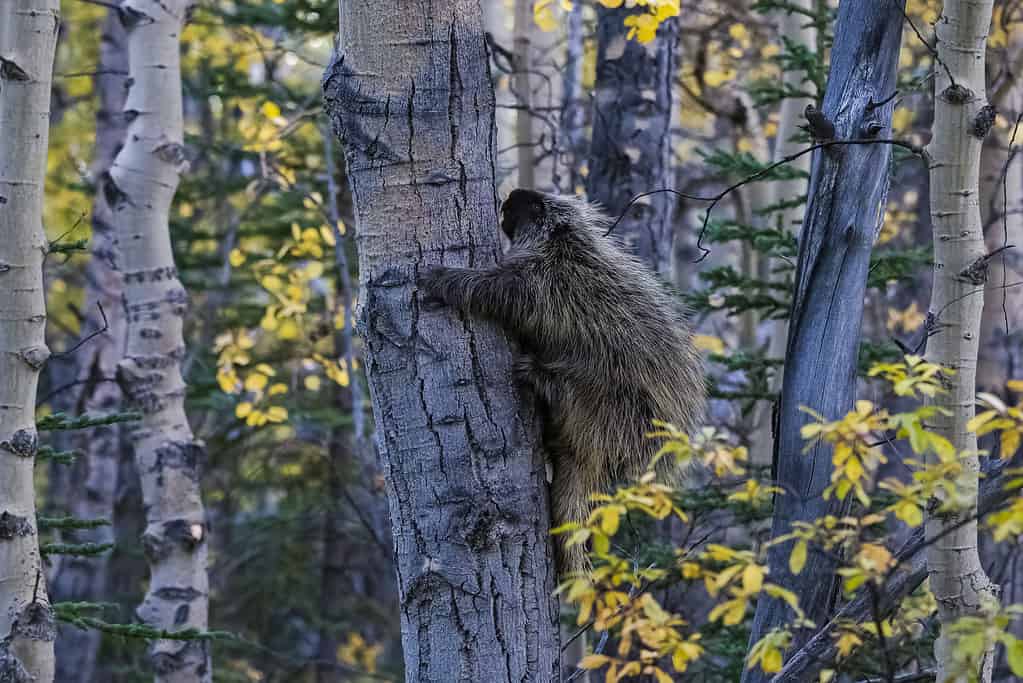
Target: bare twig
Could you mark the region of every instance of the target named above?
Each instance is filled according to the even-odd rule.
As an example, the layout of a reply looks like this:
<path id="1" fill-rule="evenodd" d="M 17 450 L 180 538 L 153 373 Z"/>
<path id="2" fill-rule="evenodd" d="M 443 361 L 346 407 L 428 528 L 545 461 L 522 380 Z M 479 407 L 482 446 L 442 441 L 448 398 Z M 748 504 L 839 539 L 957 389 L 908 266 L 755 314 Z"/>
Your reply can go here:
<path id="1" fill-rule="evenodd" d="M 68 350 L 54 354 L 54 357 L 61 357 L 70 355 L 94 338 L 104 333 L 109 330 L 109 323 L 101 302 L 97 301 L 96 304 L 100 312 L 102 318 L 103 326 L 99 329 L 91 333 Z"/>
<path id="2" fill-rule="evenodd" d="M 791 154 L 732 184 L 717 194 L 704 196 L 688 194 L 669 188 L 652 190 L 635 195 L 604 234 L 611 234 L 634 204 L 641 199 L 659 193 L 669 193 L 687 200 L 710 202 L 703 219 L 696 246 L 703 253 L 694 262 L 702 262 L 710 252 L 702 243 L 709 221 L 711 213 L 720 201 L 741 187 L 764 177 L 776 169 L 817 150 L 840 146 L 882 144 L 904 148 L 925 160 L 929 160 L 929 155 L 923 147 L 905 140 L 882 138 L 859 138 L 823 141 Z"/>

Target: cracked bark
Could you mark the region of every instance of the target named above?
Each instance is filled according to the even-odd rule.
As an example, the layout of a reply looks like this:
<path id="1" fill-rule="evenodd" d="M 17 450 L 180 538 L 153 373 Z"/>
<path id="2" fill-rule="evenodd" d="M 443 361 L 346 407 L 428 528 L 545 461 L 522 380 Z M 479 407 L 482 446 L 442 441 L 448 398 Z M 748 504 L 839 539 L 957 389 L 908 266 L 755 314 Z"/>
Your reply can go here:
<path id="1" fill-rule="evenodd" d="M 555 681 L 559 665 L 558 603 L 555 598 L 545 466 L 535 417 L 511 386 L 509 344 L 493 325 L 457 316 L 449 310 L 423 310 L 415 285 L 417 273 L 434 264 L 479 267 L 498 259 L 494 110 L 479 4 L 470 0 L 438 0 L 427 15 L 410 1 L 386 6 L 364 0 L 352 0 L 341 5 L 341 50 L 327 70 L 324 83 L 326 109 L 344 146 L 356 213 L 360 266 L 359 316 L 367 351 L 367 371 L 380 451 L 384 455 L 395 549 L 407 681 Z"/>
<path id="2" fill-rule="evenodd" d="M 142 540 L 150 570 L 149 590 L 136 613 L 143 622 L 157 628 L 178 631 L 191 628 L 205 630 L 208 625 L 207 528 L 199 484 L 203 445 L 194 438 L 185 413 L 185 384 L 179 367 L 184 351 L 182 323 L 188 299 L 175 271 L 169 228 L 169 210 L 184 168 L 182 97 L 178 42 L 189 0 L 125 0 L 120 14 L 127 27 L 130 86 L 124 108 L 128 127 L 125 145 L 118 153 L 105 184 L 106 198 L 113 209 L 127 323 L 125 352 L 117 373 L 130 403 L 144 415 L 130 431 L 142 487 L 147 522 Z M 209 682 L 212 678 L 208 642 L 161 640 L 151 644 L 150 657 L 157 683 Z"/>
<path id="3" fill-rule="evenodd" d="M 587 184 L 588 197 L 604 206 L 612 216 L 620 215 L 635 195 L 653 190 L 672 187 L 671 150 L 672 90 L 675 73 L 675 49 L 678 38 L 677 20 L 672 18 L 660 25 L 655 40 L 645 45 L 627 37 L 629 28 L 623 25 L 624 17 L 647 9 L 608 9 L 598 5 L 597 62 L 593 106 L 593 125 Z M 615 229 L 615 233 L 626 243 L 634 254 L 663 275 L 669 276 L 672 264 L 675 198 L 669 193 L 659 193 L 635 202 Z"/>
<path id="4" fill-rule="evenodd" d="M 45 342 L 46 311 L 42 266 L 48 244 L 42 226 L 43 193 L 48 147 L 51 82 L 59 19 L 58 0 L 8 0 L 0 5 L 0 154 L 0 681 L 48 683 L 53 681 L 55 625 L 42 573 L 37 531 L 33 473 L 38 441 L 35 423 L 35 405 L 39 372 L 50 353 Z"/>
<path id="5" fill-rule="evenodd" d="M 109 332 L 94 338 L 74 354 L 75 379 L 83 383 L 81 390 L 67 391 L 66 398 L 73 413 L 109 414 L 119 412 L 122 399 L 118 384 L 100 379 L 114 377 L 124 338 L 124 317 L 117 314 L 121 301 L 120 275 L 113 269 L 113 230 L 111 209 L 106 200 L 105 176 L 124 138 L 126 123 L 122 115 L 126 92 L 128 62 L 125 31 L 114 8 L 110 10 L 103 24 L 95 86 L 100 105 L 96 115 L 96 146 L 91 173 L 96 183 L 92 215 L 91 257 L 85 269 L 85 329 L 101 329 L 102 320 L 97 303 L 108 312 Z M 122 445 L 121 430 L 117 424 L 69 433 L 70 446 L 82 454 L 68 472 L 74 485 L 66 487 L 67 513 L 79 519 L 113 519 Z M 101 601 L 106 595 L 109 553 L 96 557 L 56 556 L 51 592 L 55 601 Z M 57 680 L 68 683 L 89 683 L 96 679 L 96 661 L 102 633 L 62 624 L 56 644 Z M 105 526 L 94 529 L 78 530 L 66 542 L 114 543 L 114 527 Z"/>
<path id="6" fill-rule="evenodd" d="M 775 478 L 786 492 L 775 497 L 771 536 L 787 534 L 793 521 L 809 521 L 840 512 L 845 506 L 822 496 L 832 473 L 831 450 L 819 444 L 804 454 L 800 428 L 809 420 L 799 407 L 810 407 L 830 420 L 841 418 L 854 405 L 857 359 L 866 282 L 872 245 L 881 224 L 888 188 L 888 169 L 891 152 L 889 145 L 855 145 L 816 151 L 800 245 L 774 451 Z M 901 2 L 876 3 L 871 0 L 856 0 L 841 3 L 835 29 L 836 37 L 823 109 L 842 139 L 863 138 L 869 123 L 881 123 L 877 137 L 888 137 L 893 102 L 874 108 L 869 104 L 886 100 L 894 88 L 903 17 Z M 774 546 L 767 552 L 771 579 L 796 594 L 809 619 L 824 624 L 834 606 L 838 588 L 833 561 L 821 553 L 811 553 L 801 574 L 793 575 L 788 568 L 792 542 Z M 759 601 L 749 642 L 755 643 L 773 628 L 789 623 L 794 615 L 783 602 L 765 597 Z M 743 682 L 764 681 L 768 678 L 759 668 L 744 672 Z M 793 646 L 799 646 L 806 634 L 797 634 Z"/>
<path id="7" fill-rule="evenodd" d="M 938 317 L 939 328 L 927 343 L 926 359 L 957 371 L 948 381 L 947 392 L 934 398 L 933 403 L 948 412 L 934 417 L 930 427 L 967 456 L 960 459 L 965 473 L 957 479 L 958 493 L 969 501 L 958 514 L 929 514 L 925 527 L 928 542 L 927 563 L 931 591 L 937 600 L 941 634 L 934 645 L 938 680 L 966 680 L 949 678 L 953 645 L 946 630 L 959 617 L 979 614 L 998 593 L 981 566 L 977 545 L 977 524 L 973 521 L 953 530 L 961 515 L 970 516 L 976 513 L 978 482 L 977 436 L 965 427 L 974 414 L 977 363 L 986 277 L 972 268 L 986 253 L 978 196 L 981 152 L 988 109 L 985 80 L 986 40 L 992 13 L 993 1 L 955 0 L 945 3 L 936 27 L 937 59 L 948 68 L 935 68 L 935 116 L 928 151 L 932 158 L 930 173 L 930 204 L 934 252 L 934 276 L 929 311 Z M 992 680 L 993 643 L 976 674 L 982 682 Z"/>

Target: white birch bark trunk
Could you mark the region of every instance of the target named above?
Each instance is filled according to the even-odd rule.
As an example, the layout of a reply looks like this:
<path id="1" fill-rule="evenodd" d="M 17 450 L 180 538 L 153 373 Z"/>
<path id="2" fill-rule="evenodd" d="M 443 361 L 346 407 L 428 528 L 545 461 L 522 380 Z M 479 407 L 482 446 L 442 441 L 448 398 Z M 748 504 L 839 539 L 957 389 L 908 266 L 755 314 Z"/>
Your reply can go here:
<path id="1" fill-rule="evenodd" d="M 1005 394 L 1007 380 L 1018 377 L 1023 369 L 1023 287 L 998 288 L 1023 280 L 1023 155 L 1019 152 L 1023 143 L 1023 125 L 1015 132 L 1016 138 L 1012 141 L 1013 125 L 1006 129 L 993 129 L 982 154 L 981 210 L 986 226 L 985 236 L 988 252 L 1015 244 L 1016 248 L 1003 251 L 993 260 L 982 320 L 977 376 L 977 389 L 1001 395 Z M 1013 69 L 989 98 L 999 111 L 1009 122 L 1014 122 L 1023 109 L 1023 85 L 1019 68 L 1023 55 L 1023 26 L 1015 21 L 1009 25 L 1008 59 Z"/>
<path id="2" fill-rule="evenodd" d="M 129 124 L 126 140 L 112 167 L 107 189 L 114 211 L 127 321 L 126 351 L 117 372 L 129 400 L 144 416 L 132 429 L 131 439 L 141 480 L 147 525 L 142 540 L 150 568 L 150 585 L 137 614 L 147 625 L 170 631 L 208 628 L 207 528 L 199 484 L 203 447 L 194 437 L 184 412 L 185 384 L 179 367 L 184 354 L 182 323 L 188 297 L 176 275 L 169 230 L 169 213 L 181 172 L 185 169 L 179 43 L 189 0 L 126 0 L 121 11 L 128 30 L 130 88 L 124 110 Z M 160 640 L 153 643 L 150 655 L 157 683 L 209 682 L 212 676 L 207 640 Z"/>
<path id="3" fill-rule="evenodd" d="M 514 39 L 515 73 L 513 81 L 513 90 L 520 108 L 516 112 L 516 133 L 518 186 L 522 188 L 535 189 L 534 159 L 534 129 L 531 109 L 532 105 L 531 74 L 531 35 L 534 30 L 532 4 L 532 0 L 514 0 Z"/>
<path id="4" fill-rule="evenodd" d="M 974 416 L 975 382 L 986 277 L 985 246 L 979 204 L 979 179 L 981 148 L 994 113 L 987 107 L 985 80 L 985 51 L 993 4 L 990 0 L 954 0 L 946 2 L 936 28 L 938 65 L 935 69 L 935 116 L 928 151 L 931 157 L 930 202 L 934 249 L 934 278 L 929 313 L 936 317 L 926 351 L 927 360 L 955 370 L 946 393 L 935 398 L 935 404 L 949 411 L 947 416 L 936 416 L 931 428 L 951 441 L 959 453 L 976 453 L 977 437 L 966 429 L 967 422 Z M 947 627 L 959 617 L 978 613 L 997 591 L 983 571 L 977 547 L 977 523 L 961 521 L 976 514 L 978 458 L 969 454 L 962 461 L 967 473 L 957 481 L 961 494 L 972 495 L 972 505 L 954 514 L 931 514 L 926 523 L 930 587 L 937 600 L 942 633 L 935 645 L 937 680 L 948 680 L 953 644 L 948 638 Z M 979 673 L 981 681 L 990 681 L 993 656 L 989 652 Z"/>
<path id="5" fill-rule="evenodd" d="M 38 444 L 35 415 L 38 374 L 50 354 L 45 341 L 46 313 L 42 265 L 48 247 L 42 224 L 45 173 L 47 159 L 52 75 L 59 20 L 58 0 L 5 0 L 0 5 L 0 229 L 0 681 L 20 683 L 53 681 L 55 625 L 42 574 L 38 539 L 33 478 L 34 460 Z"/>

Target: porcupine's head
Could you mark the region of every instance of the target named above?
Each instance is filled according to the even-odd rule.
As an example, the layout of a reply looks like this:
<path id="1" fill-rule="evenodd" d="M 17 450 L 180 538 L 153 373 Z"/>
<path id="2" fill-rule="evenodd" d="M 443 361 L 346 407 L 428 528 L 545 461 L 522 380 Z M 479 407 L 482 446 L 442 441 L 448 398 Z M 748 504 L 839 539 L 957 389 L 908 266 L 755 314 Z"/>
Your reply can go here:
<path id="1" fill-rule="evenodd" d="M 610 219 L 599 207 L 578 197 L 554 195 L 530 190 L 516 189 L 509 194 L 501 208 L 501 228 L 513 245 L 544 243 L 557 235 L 601 236 L 610 224 Z"/>

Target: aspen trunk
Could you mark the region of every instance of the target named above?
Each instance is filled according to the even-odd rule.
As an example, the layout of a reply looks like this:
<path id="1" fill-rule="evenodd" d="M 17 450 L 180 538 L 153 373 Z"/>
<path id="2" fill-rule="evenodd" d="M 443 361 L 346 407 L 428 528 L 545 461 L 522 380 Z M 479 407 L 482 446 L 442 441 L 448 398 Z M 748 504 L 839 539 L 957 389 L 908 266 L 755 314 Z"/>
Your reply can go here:
<path id="1" fill-rule="evenodd" d="M 587 190 L 589 198 L 603 205 L 612 216 L 620 215 L 635 195 L 652 190 L 672 187 L 671 156 L 672 92 L 675 75 L 675 50 L 678 38 L 677 19 L 669 19 L 660 25 L 653 43 L 645 45 L 627 37 L 629 30 L 623 23 L 625 17 L 638 10 L 598 7 L 597 58 L 593 121 Z M 658 193 L 634 203 L 614 231 L 632 252 L 661 274 L 669 276 L 672 265 L 675 199 L 670 193 Z"/>
<path id="2" fill-rule="evenodd" d="M 978 613 L 997 592 L 984 572 L 977 550 L 977 523 L 960 521 L 975 514 L 978 479 L 977 438 L 965 427 L 974 414 L 975 382 L 987 263 L 978 197 L 981 148 L 994 116 L 986 101 L 985 70 L 986 39 L 991 21 L 992 1 L 954 0 L 946 2 L 936 28 L 938 65 L 935 69 L 935 116 L 928 151 L 931 155 L 930 200 L 934 250 L 934 277 L 929 311 L 935 318 L 927 348 L 926 359 L 957 371 L 948 384 L 948 392 L 935 398 L 934 403 L 949 412 L 934 417 L 932 429 L 948 439 L 963 457 L 964 475 L 957 480 L 960 495 L 972 497 L 972 504 L 954 514 L 931 514 L 926 522 L 927 558 L 930 587 L 937 600 L 942 633 L 935 645 L 937 680 L 947 681 L 953 645 L 949 640 L 946 628 L 959 617 Z M 989 652 L 979 672 L 981 681 L 990 681 L 993 658 Z"/>
<path id="3" fill-rule="evenodd" d="M 983 146 L 980 191 L 982 217 L 985 221 L 985 240 L 989 253 L 1006 245 L 1017 245 L 1014 249 L 1003 251 L 992 261 L 982 319 L 977 375 L 978 390 L 1004 395 L 1007 380 L 1018 377 L 1023 370 L 1023 330 L 1020 325 L 1023 312 L 1023 287 L 998 288 L 1023 280 L 1023 155 L 1019 152 L 1023 143 L 1023 124 L 1012 141 L 1013 129 L 994 128 Z M 1013 21 L 1009 26 L 1008 59 L 1014 70 L 1005 76 L 1005 81 L 991 95 L 992 103 L 1008 121 L 1014 122 L 1023 110 L 1023 88 L 1019 66 L 1023 58 L 1023 26 Z"/>
<path id="4" fill-rule="evenodd" d="M 516 111 L 515 136 L 518 183 L 519 188 L 535 189 L 534 156 L 535 151 L 533 144 L 535 137 L 532 111 L 531 68 L 531 34 L 534 29 L 533 23 L 532 0 L 514 0 L 514 68 L 513 89 L 519 109 Z"/>
<path id="5" fill-rule="evenodd" d="M 82 390 L 68 392 L 71 404 L 94 416 L 119 412 L 122 399 L 118 385 L 102 378 L 114 378 L 124 339 L 124 316 L 120 314 L 121 288 L 120 274 L 113 269 L 113 230 L 111 209 L 106 200 L 105 182 L 107 173 L 124 138 L 126 123 L 123 117 L 127 66 L 126 35 L 116 10 L 111 9 L 103 23 L 95 88 L 100 102 L 96 117 L 96 146 L 91 175 L 97 180 L 92 215 L 91 257 L 85 269 L 85 330 L 101 329 L 104 320 L 97 307 L 102 304 L 109 326 L 107 333 L 95 337 L 75 353 L 76 380 L 82 383 Z M 70 469 L 72 485 L 66 487 L 68 514 L 79 519 L 113 519 L 122 444 L 120 425 L 108 425 L 70 433 L 71 446 L 82 455 Z M 51 591 L 54 601 L 104 601 L 110 554 L 95 557 L 57 556 Z M 56 643 L 57 679 L 63 683 L 90 683 L 95 680 L 96 660 L 102 633 L 63 624 Z M 72 542 L 113 543 L 113 526 L 75 531 Z"/>
<path id="6" fill-rule="evenodd" d="M 129 90 L 124 112 L 129 123 L 125 144 L 113 162 L 106 192 L 112 201 L 119 249 L 119 266 L 123 274 L 128 341 L 117 372 L 130 402 L 144 415 L 130 433 L 141 482 L 147 522 L 142 540 L 150 567 L 150 584 L 137 614 L 147 625 L 170 631 L 208 628 L 207 528 L 199 484 L 203 447 L 194 437 L 184 412 L 185 384 L 179 367 L 184 353 L 182 323 L 188 297 L 177 277 L 169 230 L 169 212 L 184 162 L 182 97 L 178 42 L 189 0 L 125 0 L 121 12 L 128 31 Z M 207 640 L 160 640 L 152 644 L 150 655 L 158 683 L 208 682 L 212 677 Z"/>
<path id="7" fill-rule="evenodd" d="M 38 440 L 34 418 L 38 376 L 50 353 L 45 342 L 46 313 L 42 266 L 47 247 L 42 221 L 45 173 L 48 149 L 51 83 L 59 20 L 58 0 L 5 0 L 0 6 L 0 220 L 0 681 L 50 683 L 54 678 L 54 620 L 42 574 L 37 531 L 33 475 Z"/>
<path id="8" fill-rule="evenodd" d="M 385 5 L 367 0 L 342 2 L 340 51 L 327 71 L 324 83 L 326 108 L 345 149 L 356 214 L 361 279 L 360 316 L 367 353 L 366 364 L 380 450 L 385 459 L 395 547 L 406 681 L 421 683 L 463 681 L 557 681 L 560 655 L 545 464 L 535 417 L 512 389 L 509 345 L 492 325 L 442 310 L 423 309 L 415 284 L 418 273 L 435 264 L 481 267 L 496 260 L 499 252 L 496 203 L 494 97 L 488 72 L 480 7 L 474 0 L 436 0 L 428 14 L 410 0 Z"/>

